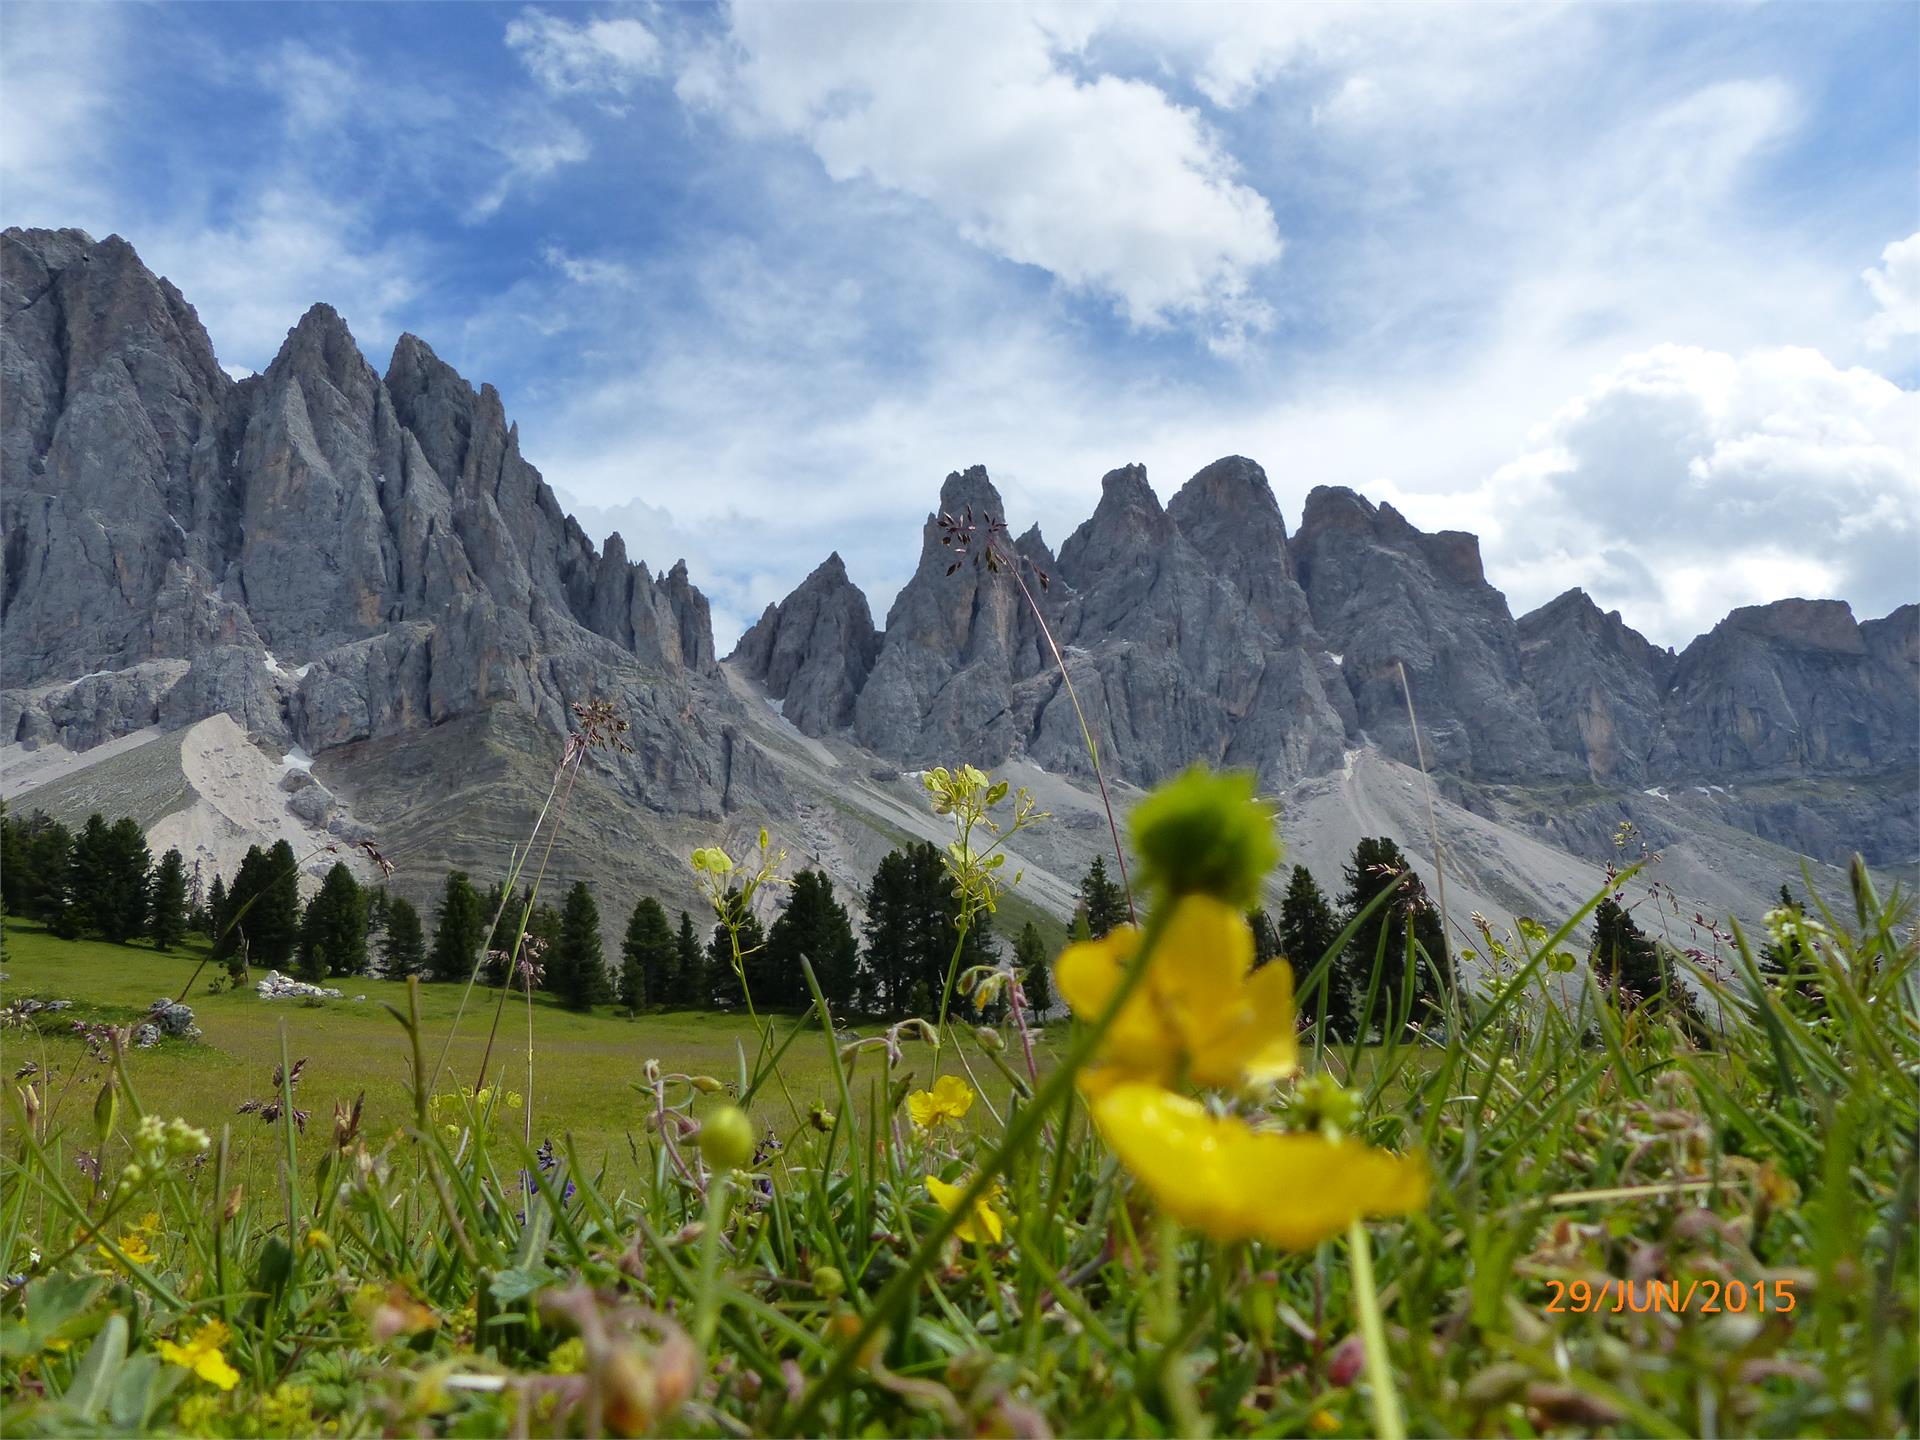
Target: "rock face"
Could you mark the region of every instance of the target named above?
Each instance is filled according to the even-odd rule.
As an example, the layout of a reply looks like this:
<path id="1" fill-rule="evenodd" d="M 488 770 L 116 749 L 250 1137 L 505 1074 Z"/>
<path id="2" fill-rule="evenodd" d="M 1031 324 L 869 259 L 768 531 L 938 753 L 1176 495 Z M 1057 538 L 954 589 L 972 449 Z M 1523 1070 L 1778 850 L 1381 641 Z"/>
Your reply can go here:
<path id="1" fill-rule="evenodd" d="M 85 749 L 133 732 L 229 714 L 276 757 L 302 747 L 327 780 L 274 793 L 333 831 L 366 810 L 436 864 L 494 865 L 505 827 L 538 805 L 577 704 L 608 699 L 629 722 L 632 750 L 589 757 L 594 824 L 646 853 L 594 857 L 608 874 L 684 875 L 677 823 L 795 812 L 782 746 L 851 757 L 864 774 L 1021 755 L 1073 778 L 1088 775 L 1079 722 L 1035 608 L 1058 644 L 1111 776 L 1144 787 L 1197 760 L 1253 768 L 1269 792 L 1339 771 L 1368 743 L 1401 761 L 1423 759 L 1451 797 L 1577 848 L 1600 849 L 1622 818 L 1658 837 L 1681 823 L 1656 809 L 1683 786 L 1693 813 L 1831 859 L 1858 845 L 1879 861 L 1920 857 L 1920 605 L 1862 624 L 1838 601 L 1791 600 L 1737 611 L 1676 657 L 1573 590 L 1516 622 L 1466 533 L 1428 533 L 1346 489 L 1314 489 L 1292 536 L 1261 467 L 1237 455 L 1205 467 L 1163 505 L 1139 465 L 1106 474 L 1097 507 L 1054 554 L 1036 528 L 1011 538 L 1004 501 L 982 467 L 947 475 L 917 565 L 880 630 L 837 554 L 759 619 L 720 671 L 706 602 L 681 563 L 657 577 L 614 535 L 597 551 L 526 458 L 496 390 L 471 385 L 416 336 L 402 336 L 381 375 L 330 306 L 313 306 L 263 374 L 235 383 L 220 368 L 190 304 L 117 238 L 9 229 L 0 245 L 0 742 Z M 809 740 L 740 707 L 729 684 L 755 684 Z M 957 568 L 952 525 L 970 536 Z"/>
<path id="2" fill-rule="evenodd" d="M 880 646 L 866 597 L 850 580 L 841 557 L 835 552 L 779 605 L 769 605 L 757 623 L 747 631 L 729 659 L 764 686 L 769 696 L 781 703 L 783 715 L 806 734 L 820 736 L 846 726 L 852 719 L 855 700 L 871 671 Z"/>
<path id="3" fill-rule="evenodd" d="M 1675 663 L 1674 654 L 1653 645 L 1625 624 L 1618 611 L 1604 613 L 1577 587 L 1518 620 L 1523 676 L 1535 696 L 1554 747 L 1584 761 L 1589 777 L 1598 782 L 1642 783 L 1650 772 L 1671 764 L 1675 757 L 1665 734 L 1665 701 Z"/>
<path id="4" fill-rule="evenodd" d="M 609 762 L 611 782 L 651 806 L 692 814 L 718 814 L 736 771 L 706 602 L 680 565 L 660 579 L 628 561 L 618 536 L 599 554 L 524 457 L 496 390 L 472 387 L 415 336 L 403 336 L 382 378 L 329 305 L 308 310 L 265 373 L 236 384 L 221 370 L 192 308 L 116 237 L 96 243 L 80 231 L 7 231 L 0 239 L 0 371 L 6 394 L 0 481 L 5 571 L 0 591 L 0 741 L 56 740 L 78 749 L 146 725 L 181 726 L 212 714 L 230 713 L 264 744 L 326 750 L 440 724 L 508 701 L 563 735 L 577 702 L 612 698 L 632 722 L 633 755 Z"/>

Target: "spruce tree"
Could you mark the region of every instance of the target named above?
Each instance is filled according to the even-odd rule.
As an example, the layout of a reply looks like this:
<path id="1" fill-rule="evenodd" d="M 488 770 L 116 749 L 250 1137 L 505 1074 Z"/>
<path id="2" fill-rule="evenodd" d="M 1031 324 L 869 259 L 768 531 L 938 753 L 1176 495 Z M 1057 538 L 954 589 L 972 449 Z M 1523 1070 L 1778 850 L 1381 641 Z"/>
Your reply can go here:
<path id="1" fill-rule="evenodd" d="M 77 936 L 82 918 L 72 896 L 71 883 L 73 836 L 66 826 L 39 813 L 28 822 L 25 845 L 29 868 L 23 913 L 42 922 L 57 937 L 70 939 Z"/>
<path id="2" fill-rule="evenodd" d="M 435 981 L 463 981 L 470 975 L 483 942 L 487 937 L 487 917 L 482 910 L 482 901 L 465 871 L 453 870 L 447 875 L 435 917 L 435 936 L 428 963 L 428 973 Z"/>
<path id="3" fill-rule="evenodd" d="M 576 881 L 569 889 L 561 913 L 561 927 L 557 949 L 557 965 L 560 981 L 556 988 L 562 1001 L 570 1010 L 586 1011 L 609 998 L 611 986 L 604 962 L 597 906 L 585 881 Z"/>
<path id="4" fill-rule="evenodd" d="M 383 947 L 383 972 L 386 977 L 396 979 L 419 973 L 425 966 L 427 953 L 423 928 L 417 908 L 403 897 L 393 897 L 388 904 Z"/>
<path id="5" fill-rule="evenodd" d="M 298 979 L 310 984 L 318 984 L 326 978 L 327 970 L 324 956 L 318 944 L 320 897 L 317 891 L 305 904 L 302 911 L 293 972 Z"/>
<path id="6" fill-rule="evenodd" d="M 804 1009 L 812 999 L 800 962 L 803 956 L 811 965 L 824 997 L 832 1009 L 843 1010 L 853 1003 L 857 972 L 858 947 L 847 910 L 834 897 L 830 880 L 822 871 L 806 870 L 794 877 L 787 903 L 769 931 L 760 972 L 771 994 L 761 1002 L 761 978 L 755 977 L 755 1000 L 767 1008 Z"/>
<path id="7" fill-rule="evenodd" d="M 244 855 L 215 917 L 216 932 L 213 952 L 214 958 L 227 961 L 230 975 L 237 981 L 250 961 L 252 952 L 249 936 L 253 918 L 254 899 L 265 887 L 266 854 L 257 846 L 251 846 Z"/>
<path id="8" fill-rule="evenodd" d="M 683 909 L 675 939 L 675 956 L 669 984 L 669 1004 L 685 1007 L 708 1008 L 712 1004 L 710 995 L 703 996 L 701 992 L 704 958 L 690 913 Z"/>
<path id="9" fill-rule="evenodd" d="M 647 1007 L 664 1003 L 669 992 L 676 951 L 675 939 L 664 910 L 653 897 L 644 897 L 634 906 L 621 948 L 620 1003 L 631 1015 Z"/>
<path id="10" fill-rule="evenodd" d="M 1422 884 L 1397 846 L 1385 836 L 1361 839 L 1346 870 L 1345 912 L 1349 917 L 1359 914 L 1382 892 L 1394 891 L 1357 930 L 1346 952 L 1348 986 L 1363 1008 L 1371 987 L 1374 995 L 1372 1009 L 1360 1018 L 1363 1027 L 1379 1016 L 1384 1036 L 1418 1025 L 1429 1030 L 1445 1012 L 1446 992 L 1451 986 L 1450 961 L 1441 928 Z M 1410 920 L 1415 970 L 1411 987 L 1411 1008 L 1407 1007 Z"/>
<path id="11" fill-rule="evenodd" d="M 739 976 L 734 967 L 734 942 L 726 925 L 717 922 L 707 949 L 703 988 L 707 1005 L 724 1010 L 744 1008 L 745 1001 Z M 741 923 L 738 944 L 744 964 L 751 964 L 754 955 L 764 948 L 765 934 L 758 917 L 748 911 Z"/>
<path id="12" fill-rule="evenodd" d="M 1339 937 L 1342 923 L 1306 866 L 1295 865 L 1281 907 L 1275 936 L 1281 953 L 1292 963 L 1296 982 L 1296 1001 L 1301 1014 L 1312 1021 L 1324 1016 L 1329 1031 L 1340 1039 L 1352 1038 L 1354 1022 L 1348 970 L 1337 955 L 1321 979 L 1308 984 L 1308 978 Z"/>
<path id="13" fill-rule="evenodd" d="M 205 934 L 211 940 L 217 940 L 222 932 L 228 907 L 227 890 L 224 878 L 216 874 L 208 893 L 206 904 L 202 913 Z"/>
<path id="14" fill-rule="evenodd" d="M 1247 921 L 1253 940 L 1254 956 L 1253 963 L 1255 968 L 1261 967 L 1283 954 L 1272 918 L 1264 907 L 1256 907 L 1248 912 Z"/>
<path id="15" fill-rule="evenodd" d="M 170 950 L 185 934 L 188 923 L 188 894 L 187 873 L 183 857 L 177 848 L 170 848 L 155 869 L 150 897 L 147 932 L 158 950 Z"/>
<path id="16" fill-rule="evenodd" d="M 329 871 L 303 919 L 302 948 L 303 970 L 309 971 L 308 979 L 361 974 L 368 965 L 365 894 L 345 863 L 336 863 Z"/>
<path id="17" fill-rule="evenodd" d="M 1094 938 L 1102 938 L 1117 926 L 1128 922 L 1129 912 L 1125 894 L 1121 887 L 1109 880 L 1103 856 L 1096 856 L 1081 883 L 1080 894 L 1087 909 L 1089 930 Z"/>
<path id="18" fill-rule="evenodd" d="M 21 821 L 10 814 L 0 815 L 0 904 L 9 915 L 21 916 L 28 913 L 33 882 L 33 875 L 25 828 Z"/>
<path id="19" fill-rule="evenodd" d="M 298 862 L 287 840 L 279 840 L 266 853 L 265 886 L 250 915 L 249 932 L 253 961 L 276 969 L 288 966 L 298 940 L 300 910 Z"/>
<path id="20" fill-rule="evenodd" d="M 1049 966 L 1045 943 L 1036 925 L 1029 920 L 1023 927 L 1015 944 L 1014 963 L 1020 974 L 1022 988 L 1032 1012 L 1042 1018 L 1052 1007 Z"/>
<path id="21" fill-rule="evenodd" d="M 865 897 L 865 949 L 860 986 L 862 1007 L 876 1014 L 903 1014 L 906 1004 L 912 939 L 907 858 L 897 849 L 884 856 L 876 868 Z"/>

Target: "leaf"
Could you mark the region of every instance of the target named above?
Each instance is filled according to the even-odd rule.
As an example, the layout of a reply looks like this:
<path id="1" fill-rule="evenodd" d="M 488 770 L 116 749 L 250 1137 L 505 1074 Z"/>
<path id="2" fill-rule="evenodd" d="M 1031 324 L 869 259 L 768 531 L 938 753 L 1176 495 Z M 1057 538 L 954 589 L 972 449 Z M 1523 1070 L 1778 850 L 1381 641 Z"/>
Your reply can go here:
<path id="1" fill-rule="evenodd" d="M 124 1316 L 117 1312 L 110 1315 L 77 1368 L 64 1397 L 65 1404 L 82 1418 L 91 1421 L 106 1407 L 127 1354 L 128 1326 Z"/>
<path id="2" fill-rule="evenodd" d="M 187 1377 L 188 1372 L 177 1367 L 166 1367 L 151 1353 L 142 1352 L 134 1355 L 122 1365 L 110 1398 L 108 1420 L 114 1432 L 125 1434 L 145 1433 L 150 1430 L 150 1419 L 158 1408 Z"/>
<path id="3" fill-rule="evenodd" d="M 18 1359 L 37 1353 L 67 1325 L 81 1315 L 106 1283 L 98 1277 L 78 1278 L 62 1274 L 52 1274 L 30 1282 L 25 1291 L 25 1318 L 10 1320 L 0 1331 L 0 1357 Z"/>
<path id="4" fill-rule="evenodd" d="M 495 1272 L 489 1283 L 489 1291 L 494 1300 L 502 1305 L 512 1305 L 552 1283 L 554 1276 L 542 1269 L 514 1268 Z"/>

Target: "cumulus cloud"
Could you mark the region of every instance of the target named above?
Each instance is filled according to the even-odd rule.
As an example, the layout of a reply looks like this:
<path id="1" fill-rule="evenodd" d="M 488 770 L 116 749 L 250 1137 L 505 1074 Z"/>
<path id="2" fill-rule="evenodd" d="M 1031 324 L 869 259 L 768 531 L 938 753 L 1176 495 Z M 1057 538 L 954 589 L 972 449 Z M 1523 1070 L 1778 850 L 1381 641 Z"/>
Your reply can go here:
<path id="1" fill-rule="evenodd" d="M 639 81 L 660 71 L 664 55 L 658 38 L 640 21 L 631 17 L 597 18 L 575 23 L 530 7 L 506 26 L 505 43 L 517 53 L 533 78 L 551 94 L 629 94 Z"/>
<path id="2" fill-rule="evenodd" d="M 1045 270 L 1070 288 L 1112 297 L 1133 324 L 1149 328 L 1182 318 L 1199 321 L 1229 341 L 1266 327 L 1271 317 L 1249 288 L 1253 275 L 1281 254 L 1280 233 L 1267 200 L 1237 177 L 1237 165 L 1201 116 L 1143 80 L 1088 73 L 1077 63 L 1094 21 L 1079 12 L 1014 7 L 800 6 L 745 0 L 730 7 L 730 45 L 691 63 L 678 86 L 683 99 L 723 110 L 744 127 L 802 139 L 836 181 L 867 181 L 932 205 L 970 242 L 999 257 Z"/>
<path id="3" fill-rule="evenodd" d="M 1628 357 L 1549 419 L 1528 451 L 1502 467 L 1473 498 L 1410 498 L 1413 518 L 1481 528 L 1491 568 L 1522 611 L 1577 583 L 1660 643 L 1681 645 L 1736 606 L 1796 595 L 1849 598 L 1864 619 L 1914 599 L 1913 560 L 1920 537 L 1920 398 L 1868 369 L 1838 367 L 1816 350 L 1779 347 L 1741 355 L 1668 344 Z"/>
<path id="4" fill-rule="evenodd" d="M 425 261 L 415 244 L 402 238 L 375 238 L 362 214 L 306 189 L 266 189 L 244 210 L 221 222 L 180 216 L 178 222 L 138 233 L 142 260 L 175 283 L 195 306 L 223 363 L 231 369 L 264 369 L 301 315 L 317 300 L 325 299 L 341 312 L 376 365 L 401 328 L 400 312 L 419 294 Z"/>
<path id="5" fill-rule="evenodd" d="M 1866 344 L 1873 350 L 1889 349 L 1896 340 L 1920 335 L 1920 231 L 1906 239 L 1888 244 L 1882 252 L 1882 265 L 1864 271 L 1862 276 L 1879 310 L 1866 324 Z"/>
<path id="6" fill-rule="evenodd" d="M 79 226 L 104 234 L 114 227 L 113 195 L 99 164 L 107 154 L 124 34 L 116 7 L 13 4 L 6 9 L 5 44 L 0 46 L 0 188 L 8 222 L 52 227 Z"/>

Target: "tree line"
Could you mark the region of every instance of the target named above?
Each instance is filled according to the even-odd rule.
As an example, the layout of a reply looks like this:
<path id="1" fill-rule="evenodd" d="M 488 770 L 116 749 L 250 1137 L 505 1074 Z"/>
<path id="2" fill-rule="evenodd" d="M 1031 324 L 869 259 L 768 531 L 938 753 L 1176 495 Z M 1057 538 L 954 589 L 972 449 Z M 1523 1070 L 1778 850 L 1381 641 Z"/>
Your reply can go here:
<path id="1" fill-rule="evenodd" d="M 410 900 L 359 882 L 345 863 L 333 864 L 310 899 L 300 897 L 299 862 L 287 841 L 249 849 L 231 879 L 216 874 L 205 888 L 176 848 L 153 860 L 138 822 L 93 814 L 77 832 L 41 813 L 17 818 L 0 810 L 0 905 L 66 939 L 94 935 L 117 944 L 145 938 L 163 951 L 198 930 L 237 978 L 252 966 L 283 969 L 313 983 L 367 973 L 464 982 L 478 958 L 489 986 L 532 984 L 575 1010 L 613 1003 L 629 1013 L 658 1009 L 736 1009 L 744 1004 L 733 934 L 718 924 L 703 936 L 692 915 L 645 895 L 633 906 L 616 956 L 604 954 L 597 901 L 585 881 L 571 883 L 558 906 L 498 882 L 483 892 L 463 870 L 446 874 L 429 928 Z M 770 926 L 749 914 L 737 938 L 740 966 L 758 1009 L 799 1011 L 811 1002 L 801 957 L 836 1012 L 875 1015 L 929 1014 L 938 1008 L 949 974 L 996 963 L 1001 951 L 989 916 L 976 916 L 954 970 L 958 903 L 935 845 L 915 842 L 886 854 L 861 895 L 867 920 L 860 936 L 824 871 L 800 871 Z M 1343 870 L 1344 889 L 1330 900 L 1303 864 L 1292 868 L 1278 912 L 1250 911 L 1256 964 L 1293 963 L 1300 1014 L 1337 1038 L 1407 1032 L 1444 1016 L 1456 978 L 1440 916 L 1403 853 L 1385 836 L 1361 839 Z M 1597 905 L 1588 959 L 1598 986 L 1626 1008 L 1654 1007 L 1697 1036 L 1705 1032 L 1698 1008 L 1657 945 L 1611 897 Z M 1071 938 L 1101 938 L 1130 919 L 1126 894 L 1097 857 L 1081 880 Z M 1033 1009 L 1051 1009 L 1049 948 L 1030 921 L 1013 940 L 1013 960 Z M 1768 947 L 1761 968 L 1776 983 L 1789 983 L 1788 967 Z M 1364 915 L 1344 944 L 1322 965 L 1350 924 Z M 1807 995 L 1813 984 L 1797 972 L 1789 981 Z"/>

